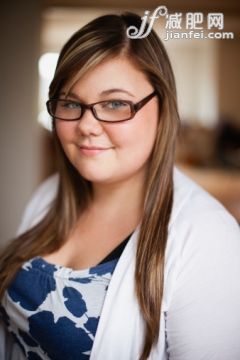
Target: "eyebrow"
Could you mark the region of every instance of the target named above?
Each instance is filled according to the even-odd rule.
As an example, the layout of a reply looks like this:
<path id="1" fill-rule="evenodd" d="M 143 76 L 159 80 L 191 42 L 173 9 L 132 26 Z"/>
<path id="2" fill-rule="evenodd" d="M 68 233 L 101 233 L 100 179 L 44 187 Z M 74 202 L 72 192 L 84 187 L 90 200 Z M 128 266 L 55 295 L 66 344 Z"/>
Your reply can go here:
<path id="1" fill-rule="evenodd" d="M 118 88 L 114 88 L 106 90 L 105 90 L 100 93 L 100 95 L 107 95 L 118 92 L 125 93 L 131 96 L 132 97 L 134 97 L 134 95 L 128 91 L 124 89 Z"/>
<path id="2" fill-rule="evenodd" d="M 66 95 L 70 97 L 74 98 L 79 101 L 80 101 L 80 98 L 75 94 L 71 92 L 70 92 L 66 94 L 65 92 L 60 92 L 59 96 L 60 95 Z"/>
<path id="3" fill-rule="evenodd" d="M 128 94 L 129 96 L 134 97 L 134 95 L 128 91 L 124 89 L 118 88 L 114 88 L 110 89 L 104 90 L 98 94 L 101 96 L 103 95 L 107 95 L 118 92 L 119 94 L 119 92 Z M 78 101 L 82 101 L 81 100 L 78 95 L 75 94 L 71 92 L 70 91 L 67 95 L 67 96 L 77 99 Z M 66 95 L 66 93 L 65 92 L 61 92 L 60 95 Z"/>

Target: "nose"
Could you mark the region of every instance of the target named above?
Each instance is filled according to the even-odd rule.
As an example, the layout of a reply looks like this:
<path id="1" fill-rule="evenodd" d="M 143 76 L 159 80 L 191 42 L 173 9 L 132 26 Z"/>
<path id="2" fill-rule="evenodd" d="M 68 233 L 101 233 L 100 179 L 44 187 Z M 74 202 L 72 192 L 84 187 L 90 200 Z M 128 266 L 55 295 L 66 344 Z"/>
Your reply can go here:
<path id="1" fill-rule="evenodd" d="M 81 135 L 87 136 L 92 135 L 99 135 L 103 132 L 103 128 L 101 123 L 95 118 L 91 110 L 92 109 L 85 109 L 85 110 L 82 116 L 78 121 L 77 128 Z"/>

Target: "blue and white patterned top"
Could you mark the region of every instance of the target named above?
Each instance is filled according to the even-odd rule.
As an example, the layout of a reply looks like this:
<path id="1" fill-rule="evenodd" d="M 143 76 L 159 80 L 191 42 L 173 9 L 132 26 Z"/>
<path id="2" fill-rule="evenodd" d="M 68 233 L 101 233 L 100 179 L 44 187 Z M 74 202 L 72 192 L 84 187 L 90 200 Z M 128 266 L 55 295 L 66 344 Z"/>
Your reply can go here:
<path id="1" fill-rule="evenodd" d="M 34 360 L 43 359 L 60 360 L 81 360 L 89 359 L 106 293 L 112 274 L 119 259 L 107 261 L 85 270 L 73 270 L 66 267 L 51 264 L 40 257 L 36 257 L 24 263 L 13 282 L 4 295 L 0 309 L 2 317 L 8 329 L 12 334 L 22 349 L 27 359 Z"/>

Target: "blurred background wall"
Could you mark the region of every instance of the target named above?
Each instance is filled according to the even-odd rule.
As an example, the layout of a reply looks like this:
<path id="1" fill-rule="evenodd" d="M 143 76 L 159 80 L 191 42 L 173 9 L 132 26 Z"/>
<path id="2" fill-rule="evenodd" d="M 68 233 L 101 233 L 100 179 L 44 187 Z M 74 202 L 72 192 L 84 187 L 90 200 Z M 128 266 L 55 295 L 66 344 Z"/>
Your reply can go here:
<path id="1" fill-rule="evenodd" d="M 154 0 L 123 1 L 99 0 L 29 0 L 21 1 L 13 0 L 9 2 L 4 0 L 1 4 L 1 95 L 0 105 L 1 117 L 1 184 L 0 201 L 1 207 L 0 246 L 14 236 L 24 208 L 34 190 L 42 180 L 55 171 L 54 154 L 50 133 L 47 129 L 49 121 L 44 106 L 47 99 L 47 90 L 58 52 L 63 44 L 73 32 L 96 16 L 119 10 L 132 10 L 143 16 L 145 10 L 152 10 L 163 4 Z M 205 0 L 193 2 L 189 0 L 164 1 L 169 13 L 180 12 L 201 12 L 205 15 L 212 12 L 222 12 L 224 16 L 224 31 L 234 32 L 234 40 L 216 40 L 171 40 L 164 42 L 170 56 L 177 81 L 178 99 L 182 123 L 182 129 L 179 141 L 176 162 L 183 170 L 220 200 L 240 222 L 240 127 L 239 94 L 240 74 L 239 70 L 240 58 L 240 3 L 234 0 Z M 160 20 L 156 22 L 155 30 L 162 36 L 163 24 Z"/>
<path id="2" fill-rule="evenodd" d="M 0 237 L 1 243 L 5 242 L 15 234 L 24 206 L 33 189 L 39 182 L 39 176 L 41 172 L 41 163 L 40 158 L 41 151 L 40 130 L 37 122 L 38 104 L 38 60 L 40 52 L 41 8 L 39 1 L 2 1 L 1 6 L 0 20 L 1 26 L 1 49 L 0 64 L 1 74 L 0 119 L 1 123 L 0 138 L 1 149 L 0 156 L 1 172 L 0 211 L 1 215 L 0 230 Z"/>

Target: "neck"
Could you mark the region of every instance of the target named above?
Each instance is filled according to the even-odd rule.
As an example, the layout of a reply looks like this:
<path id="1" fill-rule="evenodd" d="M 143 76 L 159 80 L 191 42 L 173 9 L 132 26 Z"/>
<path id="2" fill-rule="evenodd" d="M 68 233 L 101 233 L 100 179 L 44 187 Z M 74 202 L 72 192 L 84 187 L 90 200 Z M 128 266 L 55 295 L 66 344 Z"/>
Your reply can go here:
<path id="1" fill-rule="evenodd" d="M 143 176 L 139 178 L 134 177 L 123 181 L 107 184 L 93 183 L 93 208 L 97 209 L 102 212 L 105 216 L 111 217 L 118 214 L 120 220 L 122 216 L 131 216 L 136 218 L 136 222 L 138 222 L 142 214 L 143 206 L 144 182 Z"/>

